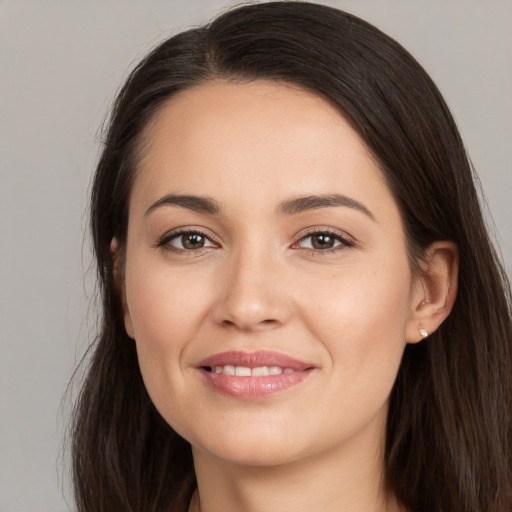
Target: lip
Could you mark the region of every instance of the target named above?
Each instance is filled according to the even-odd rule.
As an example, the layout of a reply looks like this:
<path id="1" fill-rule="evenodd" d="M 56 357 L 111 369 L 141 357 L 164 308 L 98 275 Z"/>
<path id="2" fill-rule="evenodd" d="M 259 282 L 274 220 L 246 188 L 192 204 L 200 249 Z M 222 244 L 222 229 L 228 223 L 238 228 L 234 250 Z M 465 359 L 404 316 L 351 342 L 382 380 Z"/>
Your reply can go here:
<path id="1" fill-rule="evenodd" d="M 197 368 L 206 383 L 211 389 L 224 395 L 245 400 L 253 400 L 271 395 L 288 389 L 300 383 L 311 374 L 315 368 L 313 364 L 299 360 L 290 356 L 278 352 L 268 351 L 246 352 L 238 351 L 230 351 L 209 356 L 198 364 Z M 208 369 L 226 365 L 251 368 L 261 367 L 278 367 L 294 371 L 290 373 L 281 373 L 276 375 L 254 376 L 246 376 L 228 375 L 224 373 L 217 373 Z"/>

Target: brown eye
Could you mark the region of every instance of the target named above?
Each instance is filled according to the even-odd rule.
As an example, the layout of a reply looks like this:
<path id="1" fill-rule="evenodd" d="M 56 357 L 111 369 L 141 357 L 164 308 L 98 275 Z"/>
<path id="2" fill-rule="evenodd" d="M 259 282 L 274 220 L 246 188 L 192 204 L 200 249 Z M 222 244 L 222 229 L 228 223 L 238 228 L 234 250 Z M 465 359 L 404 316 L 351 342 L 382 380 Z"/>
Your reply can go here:
<path id="1" fill-rule="evenodd" d="M 192 231 L 181 232 L 175 233 L 168 236 L 164 237 L 158 245 L 161 247 L 166 247 L 170 250 L 185 251 L 195 251 L 210 247 L 217 247 L 207 236 L 200 232 Z"/>
<path id="2" fill-rule="evenodd" d="M 318 249 L 320 250 L 325 249 L 329 249 L 334 247 L 336 242 L 335 238 L 327 234 L 316 234 L 311 236 L 311 245 L 314 249 Z"/>
<path id="3" fill-rule="evenodd" d="M 187 234 L 177 238 L 181 238 L 183 248 L 191 250 L 199 249 L 204 247 L 206 238 L 202 235 L 195 233 Z"/>
<path id="4" fill-rule="evenodd" d="M 337 233 L 332 233 L 328 231 L 317 231 L 309 234 L 303 237 L 295 244 L 294 248 L 306 249 L 320 252 L 324 251 L 326 252 L 334 250 L 342 249 L 346 247 L 352 247 L 353 243 L 348 239 Z"/>

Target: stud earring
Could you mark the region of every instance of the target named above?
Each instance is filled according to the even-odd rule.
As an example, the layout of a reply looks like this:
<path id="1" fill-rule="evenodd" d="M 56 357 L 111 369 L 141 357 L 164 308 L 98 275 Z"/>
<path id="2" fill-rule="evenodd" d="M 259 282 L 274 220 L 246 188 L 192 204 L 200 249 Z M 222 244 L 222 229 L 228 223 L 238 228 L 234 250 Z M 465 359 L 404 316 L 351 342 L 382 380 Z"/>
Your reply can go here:
<path id="1" fill-rule="evenodd" d="M 420 327 L 419 332 L 423 339 L 427 338 L 429 335 L 429 334 L 425 329 L 421 328 Z"/>

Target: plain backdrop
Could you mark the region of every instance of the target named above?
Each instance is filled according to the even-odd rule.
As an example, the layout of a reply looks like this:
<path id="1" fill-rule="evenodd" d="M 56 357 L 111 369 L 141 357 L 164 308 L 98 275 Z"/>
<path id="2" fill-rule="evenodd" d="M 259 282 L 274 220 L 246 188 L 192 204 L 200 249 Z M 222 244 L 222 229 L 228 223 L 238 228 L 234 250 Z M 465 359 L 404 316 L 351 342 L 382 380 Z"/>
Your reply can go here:
<path id="1" fill-rule="evenodd" d="M 95 287 L 86 228 L 87 192 L 99 148 L 98 129 L 119 84 L 145 52 L 163 38 L 205 20 L 235 2 L 189 0 L 102 1 L 0 0 L 0 441 L 0 512 L 56 512 L 73 509 L 63 442 L 73 396 L 73 387 L 64 399 L 68 382 L 94 332 L 95 312 L 91 299 Z M 456 118 L 474 164 L 479 173 L 495 224 L 509 274 L 512 267 L 512 147 L 512 0 L 341 0 L 325 2 L 366 18 L 402 43 L 428 70 L 444 94 Z"/>

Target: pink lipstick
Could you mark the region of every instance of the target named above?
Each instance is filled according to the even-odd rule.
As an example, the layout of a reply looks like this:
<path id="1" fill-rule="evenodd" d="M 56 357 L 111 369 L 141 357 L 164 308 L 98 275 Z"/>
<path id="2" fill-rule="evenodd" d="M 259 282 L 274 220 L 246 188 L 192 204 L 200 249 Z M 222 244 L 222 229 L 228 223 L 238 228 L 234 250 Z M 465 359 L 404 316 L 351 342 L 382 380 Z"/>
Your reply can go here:
<path id="1" fill-rule="evenodd" d="M 209 386 L 222 394 L 247 400 L 256 399 L 285 390 L 303 381 L 314 370 L 314 365 L 296 359 L 280 353 L 271 351 L 247 352 L 232 351 L 213 355 L 205 359 L 198 365 L 198 369 Z"/>

